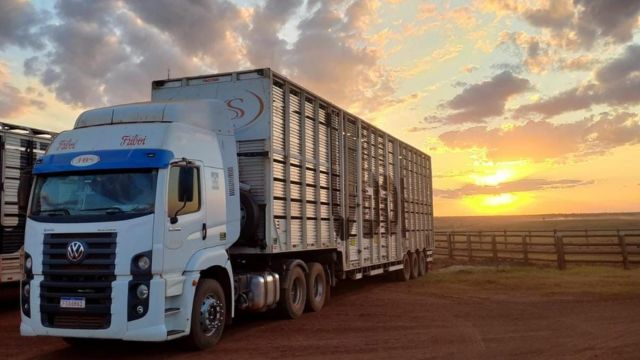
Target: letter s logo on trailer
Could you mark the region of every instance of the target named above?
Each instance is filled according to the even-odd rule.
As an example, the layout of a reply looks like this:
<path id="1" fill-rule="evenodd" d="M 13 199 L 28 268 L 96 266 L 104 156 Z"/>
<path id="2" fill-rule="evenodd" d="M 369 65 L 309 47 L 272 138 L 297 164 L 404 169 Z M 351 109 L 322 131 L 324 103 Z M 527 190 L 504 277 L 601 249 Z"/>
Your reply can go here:
<path id="1" fill-rule="evenodd" d="M 88 154 L 90 155 L 81 155 L 76 157 L 71 160 L 71 165 L 73 166 L 80 167 L 84 167 L 93 165 L 99 162 L 100 161 L 100 157 L 96 155 Z"/>
<path id="2" fill-rule="evenodd" d="M 231 120 L 234 120 L 234 128 L 239 129 L 249 126 L 259 118 L 264 112 L 264 100 L 254 92 L 250 90 L 244 90 L 251 96 L 241 97 L 235 97 L 224 101 L 227 106 L 227 110 L 233 114 Z"/>

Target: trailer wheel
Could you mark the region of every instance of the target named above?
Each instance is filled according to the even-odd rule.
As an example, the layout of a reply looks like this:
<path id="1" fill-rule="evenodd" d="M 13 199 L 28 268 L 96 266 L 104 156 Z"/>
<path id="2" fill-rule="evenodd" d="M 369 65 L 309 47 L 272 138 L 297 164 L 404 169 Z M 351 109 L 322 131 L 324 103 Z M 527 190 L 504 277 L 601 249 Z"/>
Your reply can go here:
<path id="1" fill-rule="evenodd" d="M 396 271 L 396 279 L 399 281 L 408 281 L 411 277 L 411 258 L 410 260 L 409 254 L 405 254 L 403 258 L 403 268 L 400 270 Z"/>
<path id="2" fill-rule="evenodd" d="M 250 192 L 242 190 L 240 194 L 241 227 L 240 238 L 242 242 L 248 245 L 255 245 L 256 235 L 260 220 L 259 215 L 260 211 L 257 203 Z"/>
<path id="3" fill-rule="evenodd" d="M 426 274 L 427 272 L 427 265 L 426 256 L 424 252 L 422 251 L 418 251 L 418 261 L 419 267 L 418 276 L 422 276 Z"/>
<path id="4" fill-rule="evenodd" d="M 319 312 L 324 306 L 327 296 L 327 290 L 328 286 L 326 277 L 322 264 L 313 262 L 314 263 L 308 263 L 309 271 L 306 278 L 307 288 L 307 298 L 306 307 L 307 311 Z"/>
<path id="5" fill-rule="evenodd" d="M 280 300 L 278 305 L 280 312 L 285 318 L 294 319 L 300 317 L 303 313 L 305 308 L 307 297 L 307 289 L 305 275 L 300 266 L 295 266 L 286 273 L 281 292 Z"/>
<path id="6" fill-rule="evenodd" d="M 226 318 L 226 304 L 224 291 L 220 284 L 215 280 L 211 279 L 200 279 L 195 294 L 191 319 L 191 329 L 190 334 L 186 340 L 189 348 L 200 350 L 206 349 L 212 347 L 220 340 L 225 326 Z"/>
<path id="7" fill-rule="evenodd" d="M 413 279 L 417 278 L 419 275 L 419 269 L 418 256 L 415 251 L 410 253 L 411 265 L 411 273 L 410 278 Z"/>

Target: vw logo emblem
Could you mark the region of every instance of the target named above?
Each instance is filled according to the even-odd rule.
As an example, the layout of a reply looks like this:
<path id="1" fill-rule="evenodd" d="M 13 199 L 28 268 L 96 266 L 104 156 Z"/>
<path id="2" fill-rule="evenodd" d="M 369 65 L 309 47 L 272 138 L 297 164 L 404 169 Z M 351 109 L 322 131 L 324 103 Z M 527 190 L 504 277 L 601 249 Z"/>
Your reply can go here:
<path id="1" fill-rule="evenodd" d="M 67 247 L 67 252 L 66 252 L 68 260 L 73 263 L 77 263 L 83 260 L 85 256 L 86 252 L 85 245 L 78 241 L 74 241 L 69 243 Z"/>

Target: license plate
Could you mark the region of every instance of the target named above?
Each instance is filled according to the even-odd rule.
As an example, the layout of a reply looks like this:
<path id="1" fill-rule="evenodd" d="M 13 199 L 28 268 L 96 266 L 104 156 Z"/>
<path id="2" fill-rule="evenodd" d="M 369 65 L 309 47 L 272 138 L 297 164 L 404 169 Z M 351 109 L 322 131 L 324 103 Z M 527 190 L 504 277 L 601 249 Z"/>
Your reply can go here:
<path id="1" fill-rule="evenodd" d="M 79 297 L 62 297 L 60 300 L 60 307 L 63 308 L 85 309 L 85 298 Z"/>

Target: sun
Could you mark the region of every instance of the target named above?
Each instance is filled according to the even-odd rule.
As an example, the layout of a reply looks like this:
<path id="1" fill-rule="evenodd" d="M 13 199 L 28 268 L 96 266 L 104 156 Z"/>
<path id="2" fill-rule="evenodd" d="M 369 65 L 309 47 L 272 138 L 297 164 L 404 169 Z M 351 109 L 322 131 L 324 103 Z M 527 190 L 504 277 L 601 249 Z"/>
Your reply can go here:
<path id="1" fill-rule="evenodd" d="M 516 214 L 525 205 L 531 202 L 531 195 L 526 193 L 499 193 L 501 194 L 474 195 L 464 197 L 462 202 L 474 212 L 481 215 Z"/>

